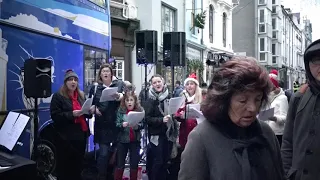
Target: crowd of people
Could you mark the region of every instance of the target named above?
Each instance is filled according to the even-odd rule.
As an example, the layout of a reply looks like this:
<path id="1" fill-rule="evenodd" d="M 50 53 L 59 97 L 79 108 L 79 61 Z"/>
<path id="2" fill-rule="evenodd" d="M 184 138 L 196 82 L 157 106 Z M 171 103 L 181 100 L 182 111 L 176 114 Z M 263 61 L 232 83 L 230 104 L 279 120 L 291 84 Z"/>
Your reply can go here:
<path id="1" fill-rule="evenodd" d="M 320 178 L 319 164 L 320 145 L 319 141 L 320 119 L 320 102 L 319 98 L 320 90 L 320 40 L 312 43 L 306 50 L 304 59 L 308 83 L 304 85 L 294 94 L 290 96 L 290 101 L 282 88 L 276 70 L 272 70 L 268 73 L 263 67 L 258 64 L 256 59 L 249 57 L 234 57 L 220 66 L 213 74 L 210 85 L 200 84 L 195 73 L 190 74 L 183 82 L 177 81 L 175 89 L 170 93 L 163 76 L 156 74 L 151 77 L 149 86 L 143 88 L 140 94 L 136 94 L 134 86 L 129 82 L 119 80 L 113 76 L 112 66 L 107 64 L 100 67 L 97 79 L 98 84 L 89 89 L 89 98 L 94 98 L 89 114 L 83 114 L 81 107 L 85 100 L 84 93 L 79 89 L 78 76 L 73 70 L 67 71 L 60 91 L 54 94 L 51 104 L 51 116 L 60 139 L 56 142 L 57 152 L 57 180 L 74 179 L 81 179 L 82 163 L 85 152 L 86 139 L 90 134 L 86 120 L 95 115 L 94 134 L 94 142 L 99 145 L 99 151 L 97 159 L 98 180 L 106 180 L 109 172 L 108 168 L 110 157 L 115 156 L 115 167 L 113 173 L 113 180 L 122 180 L 126 158 L 129 151 L 130 159 L 130 180 L 137 180 L 140 151 L 141 130 L 147 127 L 148 146 L 146 167 L 149 180 L 218 180 L 222 179 L 235 180 L 311 180 Z M 179 109 L 173 114 L 165 113 L 165 101 L 174 97 L 183 97 L 184 101 Z M 127 116 L 130 111 L 145 112 L 144 120 L 134 127 L 129 127 Z M 200 109 L 205 119 L 200 124 L 197 118 L 187 116 L 187 106 L 200 104 Z M 109 87 L 117 87 L 118 91 L 113 96 L 113 100 L 100 103 L 100 98 L 104 89 Z M 261 119 L 259 113 L 273 109 L 273 114 L 266 119 Z"/>

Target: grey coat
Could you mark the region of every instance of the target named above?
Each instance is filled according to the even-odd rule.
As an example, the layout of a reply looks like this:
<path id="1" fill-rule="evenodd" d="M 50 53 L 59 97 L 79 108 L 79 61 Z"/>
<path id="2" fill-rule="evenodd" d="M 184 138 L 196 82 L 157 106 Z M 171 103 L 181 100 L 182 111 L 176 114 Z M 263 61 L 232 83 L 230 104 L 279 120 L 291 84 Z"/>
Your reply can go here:
<path id="1" fill-rule="evenodd" d="M 262 150 L 258 146 L 254 146 L 247 152 L 250 153 L 259 149 L 259 153 L 253 158 L 250 156 L 246 159 L 255 159 L 256 164 L 250 163 L 251 169 L 258 167 L 263 167 L 263 174 L 256 173 L 254 177 L 252 175 L 249 179 L 244 177 L 243 165 L 235 153 L 235 143 L 239 139 L 234 139 L 224 133 L 229 130 L 231 135 L 236 128 L 222 128 L 206 120 L 197 126 L 189 135 L 186 147 L 182 154 L 182 158 L 179 175 L 179 180 L 248 180 L 252 179 L 267 180 L 275 180 L 284 179 L 283 171 L 281 163 L 280 148 L 276 137 L 270 127 L 263 122 L 257 121 L 252 129 L 257 131 L 259 135 L 265 137 L 265 141 L 262 141 Z M 232 125 L 233 123 L 229 120 Z"/>
<path id="2" fill-rule="evenodd" d="M 290 102 L 283 137 L 281 152 L 285 173 L 287 173 L 287 178 L 291 180 L 318 180 L 320 177 L 320 98 L 317 94 L 312 92 L 309 88 L 303 95 L 299 92 L 294 94 Z"/>

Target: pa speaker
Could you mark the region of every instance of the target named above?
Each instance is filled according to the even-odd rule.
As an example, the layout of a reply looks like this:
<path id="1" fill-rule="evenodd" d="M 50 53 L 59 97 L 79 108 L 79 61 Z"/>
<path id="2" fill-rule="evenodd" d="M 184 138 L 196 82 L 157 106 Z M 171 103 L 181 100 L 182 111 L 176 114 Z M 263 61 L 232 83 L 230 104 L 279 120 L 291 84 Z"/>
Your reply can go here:
<path id="1" fill-rule="evenodd" d="M 185 66 L 186 52 L 186 37 L 185 32 L 164 32 L 163 35 L 163 57 L 164 65 L 167 66 Z"/>
<path id="2" fill-rule="evenodd" d="M 31 98 L 43 98 L 50 97 L 51 95 L 51 71 L 52 61 L 47 59 L 29 59 L 24 62 L 24 93 L 26 97 Z"/>
<path id="3" fill-rule="evenodd" d="M 157 62 L 158 57 L 157 53 L 158 49 L 157 35 L 157 31 L 151 30 L 144 30 L 142 31 L 137 31 L 136 34 L 136 63 L 139 64 L 156 64 Z"/>

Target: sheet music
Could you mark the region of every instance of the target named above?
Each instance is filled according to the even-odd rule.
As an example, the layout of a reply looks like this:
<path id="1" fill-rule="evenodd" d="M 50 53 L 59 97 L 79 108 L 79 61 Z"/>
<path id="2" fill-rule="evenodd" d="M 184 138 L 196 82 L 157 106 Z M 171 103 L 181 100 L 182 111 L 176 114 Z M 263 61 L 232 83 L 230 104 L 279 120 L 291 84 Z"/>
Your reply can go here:
<path id="1" fill-rule="evenodd" d="M 273 117 L 274 115 L 274 108 L 271 108 L 260 112 L 258 116 L 259 119 L 264 121 L 269 120 L 269 118 Z"/>
<path id="2" fill-rule="evenodd" d="M 178 110 L 183 104 L 185 100 L 184 97 L 174 97 L 176 98 L 171 98 L 171 99 L 166 101 L 165 104 L 165 114 L 167 115 L 171 114 L 175 114 Z"/>
<path id="3" fill-rule="evenodd" d="M 110 101 L 114 101 L 115 100 L 112 96 L 117 93 L 118 89 L 118 87 L 107 87 L 109 88 L 105 88 L 102 92 L 102 94 L 100 98 L 100 102 Z"/>
<path id="4" fill-rule="evenodd" d="M 84 103 L 81 110 L 83 114 L 89 114 L 90 109 L 93 101 L 93 98 L 88 98 Z"/>
<path id="5" fill-rule="evenodd" d="M 193 107 L 189 108 L 186 114 L 187 119 L 195 119 L 200 118 L 204 119 L 204 117 L 201 111 Z"/>
<path id="6" fill-rule="evenodd" d="M 135 126 L 142 121 L 145 115 L 145 114 L 144 110 L 143 112 L 130 111 L 127 116 L 127 120 L 128 122 L 130 127 L 134 127 Z"/>
<path id="7" fill-rule="evenodd" d="M 28 122 L 30 118 L 31 117 L 29 117 L 25 115 L 13 112 L 9 112 L 9 113 L 1 129 L 0 130 L 0 145 L 4 146 L 5 147 L 9 150 L 12 151 L 13 147 L 14 147 Z"/>

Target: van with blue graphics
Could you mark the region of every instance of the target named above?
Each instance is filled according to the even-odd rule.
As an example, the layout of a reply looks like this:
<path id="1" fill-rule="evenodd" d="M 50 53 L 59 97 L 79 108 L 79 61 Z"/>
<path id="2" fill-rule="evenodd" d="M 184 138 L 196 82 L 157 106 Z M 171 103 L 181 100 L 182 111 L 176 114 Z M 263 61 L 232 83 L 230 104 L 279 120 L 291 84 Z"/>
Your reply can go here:
<path id="1" fill-rule="evenodd" d="M 27 98 L 24 94 L 23 80 L 24 74 L 23 70 L 24 60 L 32 58 L 44 58 L 52 61 L 52 92 L 57 92 L 63 82 L 64 71 L 68 69 L 73 69 L 79 76 L 79 80 L 80 88 L 86 92 L 94 82 L 98 70 L 101 64 L 108 62 L 111 49 L 111 29 L 109 0 L 0 0 L 0 111 L 9 111 L 21 109 L 33 109 L 35 104 L 34 98 Z M 40 156 L 44 156 L 41 164 L 47 173 L 54 171 L 55 161 L 55 149 L 52 143 L 52 133 L 54 129 L 48 108 L 50 107 L 51 97 L 41 99 L 37 102 L 41 110 L 39 112 L 39 129 L 40 143 L 38 147 L 41 151 Z M 14 153 L 30 158 L 33 145 L 33 122 L 32 118 L 14 149 Z M 31 118 L 34 112 L 27 113 Z M 0 115 L 0 121 L 3 121 L 4 117 Z M 89 150 L 93 150 L 90 145 Z"/>

